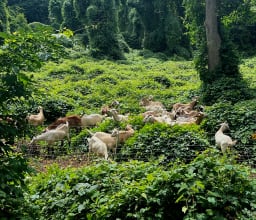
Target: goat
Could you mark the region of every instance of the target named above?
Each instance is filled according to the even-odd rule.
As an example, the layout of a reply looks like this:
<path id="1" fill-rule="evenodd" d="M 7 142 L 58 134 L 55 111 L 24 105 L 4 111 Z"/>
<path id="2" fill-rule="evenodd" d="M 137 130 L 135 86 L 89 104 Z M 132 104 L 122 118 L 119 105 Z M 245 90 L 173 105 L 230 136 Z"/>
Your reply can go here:
<path id="1" fill-rule="evenodd" d="M 115 109 L 111 109 L 110 112 L 114 120 L 118 122 L 125 121 L 127 121 L 129 116 L 127 115 L 118 114 L 117 110 Z"/>
<path id="2" fill-rule="evenodd" d="M 202 112 L 198 112 L 192 117 L 178 117 L 175 122 L 175 124 L 181 125 L 188 124 L 194 124 L 199 125 L 205 117 L 206 115 Z"/>
<path id="3" fill-rule="evenodd" d="M 68 116 L 59 118 L 51 124 L 44 130 L 46 131 L 50 131 L 48 130 L 56 129 L 59 125 L 64 124 L 67 122 L 69 123 L 69 128 L 76 128 L 74 129 L 79 130 L 81 127 L 81 117 L 78 115 L 70 115 L 72 116 Z"/>
<path id="4" fill-rule="evenodd" d="M 108 150 L 111 150 L 115 155 L 116 153 L 116 149 L 118 144 L 117 140 L 118 141 L 116 137 L 114 137 L 109 133 L 104 132 L 100 132 L 92 133 L 91 131 L 87 130 L 92 137 L 96 137 L 98 138 L 102 141 L 107 145 Z"/>
<path id="5" fill-rule="evenodd" d="M 126 130 L 122 130 L 114 129 L 111 135 L 113 137 L 117 137 L 117 142 L 122 144 L 126 142 L 125 141 L 133 135 L 135 131 L 134 130 L 131 126 L 132 125 L 127 125 L 126 128 Z"/>
<path id="6" fill-rule="evenodd" d="M 109 111 L 110 111 L 111 108 L 118 108 L 120 104 L 119 101 L 115 100 L 109 105 L 104 105 L 101 109 L 101 114 L 104 115 L 111 116 Z"/>
<path id="7" fill-rule="evenodd" d="M 224 153 L 225 153 L 227 149 L 234 146 L 237 142 L 237 140 L 232 141 L 231 137 L 223 133 L 224 131 L 229 130 L 229 126 L 227 122 L 225 122 L 220 124 L 221 126 L 217 132 L 215 134 L 215 141 L 216 145 L 220 147 L 223 154 Z"/>
<path id="8" fill-rule="evenodd" d="M 90 137 L 92 138 L 87 138 L 88 143 L 89 145 L 89 147 L 88 160 L 90 156 L 89 156 L 91 152 L 92 152 L 98 155 L 99 156 L 101 156 L 105 158 L 106 161 L 108 159 L 108 155 L 107 146 L 104 142 L 95 136 Z"/>
<path id="9" fill-rule="evenodd" d="M 99 114 L 92 114 L 88 115 L 83 115 L 81 119 L 81 125 L 83 128 L 96 126 L 98 124 L 103 120 L 104 116 Z"/>
<path id="10" fill-rule="evenodd" d="M 69 127 L 69 124 L 67 120 L 66 123 L 60 125 L 56 128 L 45 132 L 32 138 L 30 145 L 32 145 L 39 141 L 43 141 L 47 142 L 48 146 L 48 148 L 54 144 L 54 142 L 60 141 L 67 137 L 68 143 L 70 147 Z"/>
<path id="11" fill-rule="evenodd" d="M 196 97 L 189 103 L 176 103 L 172 106 L 172 110 L 177 113 L 178 112 L 180 112 L 182 110 L 189 111 L 193 110 L 196 105 L 197 105 L 198 101 L 198 97 Z"/>
<path id="12" fill-rule="evenodd" d="M 165 110 L 165 108 L 163 104 L 161 102 L 157 101 L 152 101 L 153 97 L 151 94 L 149 97 L 145 97 L 140 100 L 139 105 L 144 107 L 146 110 L 147 111 L 161 112 Z"/>
<path id="13" fill-rule="evenodd" d="M 170 116 L 166 115 L 158 116 L 149 115 L 147 116 L 143 119 L 144 124 L 145 123 L 165 123 L 169 125 L 173 125 L 175 124 L 175 120 L 173 120 Z"/>
<path id="14" fill-rule="evenodd" d="M 45 120 L 45 117 L 43 111 L 43 107 L 39 106 L 38 108 L 39 112 L 38 114 L 29 114 L 26 118 L 28 122 L 28 124 L 35 126 L 37 126 L 42 125 Z"/>
<path id="15" fill-rule="evenodd" d="M 146 123 L 157 123 L 155 122 L 161 123 L 165 123 L 165 121 L 164 117 L 160 116 L 148 115 L 145 117 L 144 116 L 143 122 Z"/>

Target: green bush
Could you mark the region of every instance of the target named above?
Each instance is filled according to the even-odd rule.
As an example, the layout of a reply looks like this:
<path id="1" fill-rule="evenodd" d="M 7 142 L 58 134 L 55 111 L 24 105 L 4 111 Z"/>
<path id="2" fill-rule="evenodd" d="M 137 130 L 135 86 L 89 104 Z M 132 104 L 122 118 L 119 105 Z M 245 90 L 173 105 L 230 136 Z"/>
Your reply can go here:
<path id="1" fill-rule="evenodd" d="M 166 167 L 161 166 L 161 160 L 153 162 L 146 162 L 132 161 L 125 163 L 104 162 L 83 168 L 75 169 L 68 168 L 64 170 L 54 166 L 50 167 L 46 173 L 41 173 L 31 179 L 29 186 L 31 194 L 27 197 L 29 202 L 36 205 L 38 215 L 40 219 L 157 219 L 174 219 L 178 220 L 185 219 L 255 219 L 256 215 L 256 210 L 255 181 L 249 178 L 250 172 L 247 168 L 235 163 L 233 158 L 221 157 L 218 151 L 206 151 L 187 164 L 177 163 L 173 163 Z"/>
<path id="2" fill-rule="evenodd" d="M 74 107 L 62 100 L 51 100 L 47 99 L 49 100 L 44 100 L 42 103 L 43 108 L 44 106 L 44 114 L 48 122 L 52 122 L 56 120 L 56 119 L 60 117 L 64 117 L 69 110 L 70 112 L 73 108 Z"/>
<path id="3" fill-rule="evenodd" d="M 165 124 L 156 123 L 154 124 L 147 124 L 137 132 L 134 136 L 127 140 L 127 141 L 121 150 L 121 156 L 125 158 L 137 159 L 144 160 L 155 159 L 159 157 L 160 155 L 164 155 L 168 161 L 174 161 L 178 158 L 184 161 L 189 161 L 195 157 L 198 153 L 204 150 L 210 146 L 207 139 L 206 134 L 197 125 L 169 126 Z"/>
<path id="4" fill-rule="evenodd" d="M 202 87 L 202 97 L 201 97 L 204 103 L 208 105 L 212 105 L 217 102 L 224 102 L 228 101 L 229 102 L 236 103 L 244 100 L 248 100 L 252 98 L 252 94 L 251 94 L 247 84 L 242 80 L 240 78 L 234 77 L 219 77 L 219 79 L 215 80 L 210 83 L 208 83 L 207 87 L 206 85 Z"/>

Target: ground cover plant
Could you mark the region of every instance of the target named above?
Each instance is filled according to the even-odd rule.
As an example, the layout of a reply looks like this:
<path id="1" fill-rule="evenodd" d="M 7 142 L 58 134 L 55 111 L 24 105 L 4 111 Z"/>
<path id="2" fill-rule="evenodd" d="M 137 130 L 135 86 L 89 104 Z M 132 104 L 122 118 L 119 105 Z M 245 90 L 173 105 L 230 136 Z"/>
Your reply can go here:
<path id="1" fill-rule="evenodd" d="M 135 128 L 135 134 L 124 144 L 119 146 L 117 156 L 112 158 L 113 162 L 106 162 L 96 159 L 93 164 L 88 165 L 85 157 L 81 157 L 77 163 L 72 164 L 75 168 L 63 168 L 56 165 L 44 167 L 41 172 L 28 179 L 29 189 L 26 199 L 39 219 L 117 219 L 255 219 L 255 183 L 253 171 L 248 165 L 255 166 L 255 140 L 251 138 L 255 130 L 254 120 L 255 116 L 255 99 L 234 103 L 228 102 L 217 102 L 210 106 L 204 106 L 207 116 L 200 125 L 175 126 L 171 127 L 160 123 L 152 124 L 143 124 L 143 117 L 139 114 L 145 110 L 138 103 L 141 98 L 147 95 L 153 95 L 155 100 L 161 100 L 169 111 L 174 102 L 188 102 L 195 95 L 200 95 L 200 82 L 193 68 L 193 63 L 186 61 L 165 61 L 154 58 L 145 59 L 134 53 L 125 61 L 118 63 L 105 60 L 100 61 L 89 58 L 82 58 L 74 60 L 67 60 L 58 64 L 50 63 L 42 68 L 40 73 L 34 74 L 34 82 L 39 82 L 38 91 L 35 95 L 35 105 L 47 103 L 46 108 L 47 114 L 51 115 L 51 110 L 56 109 L 56 114 L 100 113 L 101 106 L 116 100 L 120 101 L 119 112 L 124 113 L 130 113 L 129 121 L 125 122 L 115 122 L 107 118 L 90 132 L 103 131 L 110 132 L 116 127 L 122 129 L 129 123 Z M 228 154 L 223 156 L 219 149 L 215 147 L 214 134 L 222 121 L 228 121 L 231 128 L 230 135 L 239 141 L 236 147 Z M 87 155 L 88 147 L 86 140 L 89 134 L 87 129 L 83 129 L 79 134 L 72 134 L 72 148 L 65 151 L 67 155 L 75 152 L 82 155 Z M 251 72 L 254 67 L 255 59 L 245 60 L 241 67 L 245 79 L 250 80 L 251 92 L 254 88 L 254 77 Z M 58 105 L 52 100 L 59 100 L 61 106 L 68 106 L 58 110 Z M 76 168 L 80 162 L 82 167 Z M 63 157 L 66 162 L 68 157 Z"/>
<path id="2" fill-rule="evenodd" d="M 30 192 L 29 201 L 34 205 L 36 213 L 38 213 L 39 219 L 254 219 L 256 216 L 255 181 L 249 178 L 250 173 L 248 168 L 237 165 L 233 157 L 220 156 L 219 152 L 215 150 L 207 150 L 189 164 L 177 163 L 170 163 L 167 168 L 161 164 L 163 158 L 156 161 L 145 162 L 133 161 L 121 163 L 111 162 L 96 163 L 93 165 L 76 169 L 72 168 L 62 169 L 55 165 L 50 167 L 47 172 L 39 174 L 30 181 Z"/>

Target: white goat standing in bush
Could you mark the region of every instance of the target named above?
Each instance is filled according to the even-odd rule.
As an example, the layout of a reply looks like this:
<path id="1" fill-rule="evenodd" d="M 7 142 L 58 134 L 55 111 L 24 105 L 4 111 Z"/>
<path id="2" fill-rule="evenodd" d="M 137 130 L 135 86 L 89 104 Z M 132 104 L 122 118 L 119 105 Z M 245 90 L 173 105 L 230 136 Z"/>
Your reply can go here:
<path id="1" fill-rule="evenodd" d="M 87 139 L 89 146 L 88 160 L 90 159 L 90 155 L 91 153 L 95 153 L 97 155 L 105 158 L 106 161 L 108 158 L 108 154 L 107 145 L 101 140 L 95 136 L 90 137 L 92 138 L 87 138 Z"/>
<path id="2" fill-rule="evenodd" d="M 237 142 L 237 140 L 232 141 L 231 137 L 223 133 L 224 131 L 229 130 L 229 126 L 227 122 L 223 122 L 225 123 L 221 123 L 221 127 L 219 129 L 216 133 L 215 135 L 215 139 L 216 145 L 220 147 L 222 152 L 225 153 L 227 149 L 234 146 Z"/>

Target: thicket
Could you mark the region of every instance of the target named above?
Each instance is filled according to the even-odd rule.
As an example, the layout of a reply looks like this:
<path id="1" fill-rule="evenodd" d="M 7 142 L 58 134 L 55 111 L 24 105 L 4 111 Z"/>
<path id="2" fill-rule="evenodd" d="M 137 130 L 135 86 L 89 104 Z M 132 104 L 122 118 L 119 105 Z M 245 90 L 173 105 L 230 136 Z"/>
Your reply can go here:
<path id="1" fill-rule="evenodd" d="M 78 169 L 67 168 L 63 170 L 56 166 L 51 166 L 46 173 L 42 173 L 32 178 L 29 184 L 30 194 L 27 198 L 34 207 L 39 219 L 141 219 L 209 219 L 213 218 L 224 219 L 252 219 L 256 218 L 255 181 L 249 178 L 250 173 L 246 168 L 236 164 L 233 158 L 225 157 L 221 157 L 218 152 L 208 150 L 188 164 L 179 163 L 171 163 L 167 166 L 161 166 L 161 159 L 155 162 L 146 162 L 132 161 L 125 163 L 105 162 Z"/>

